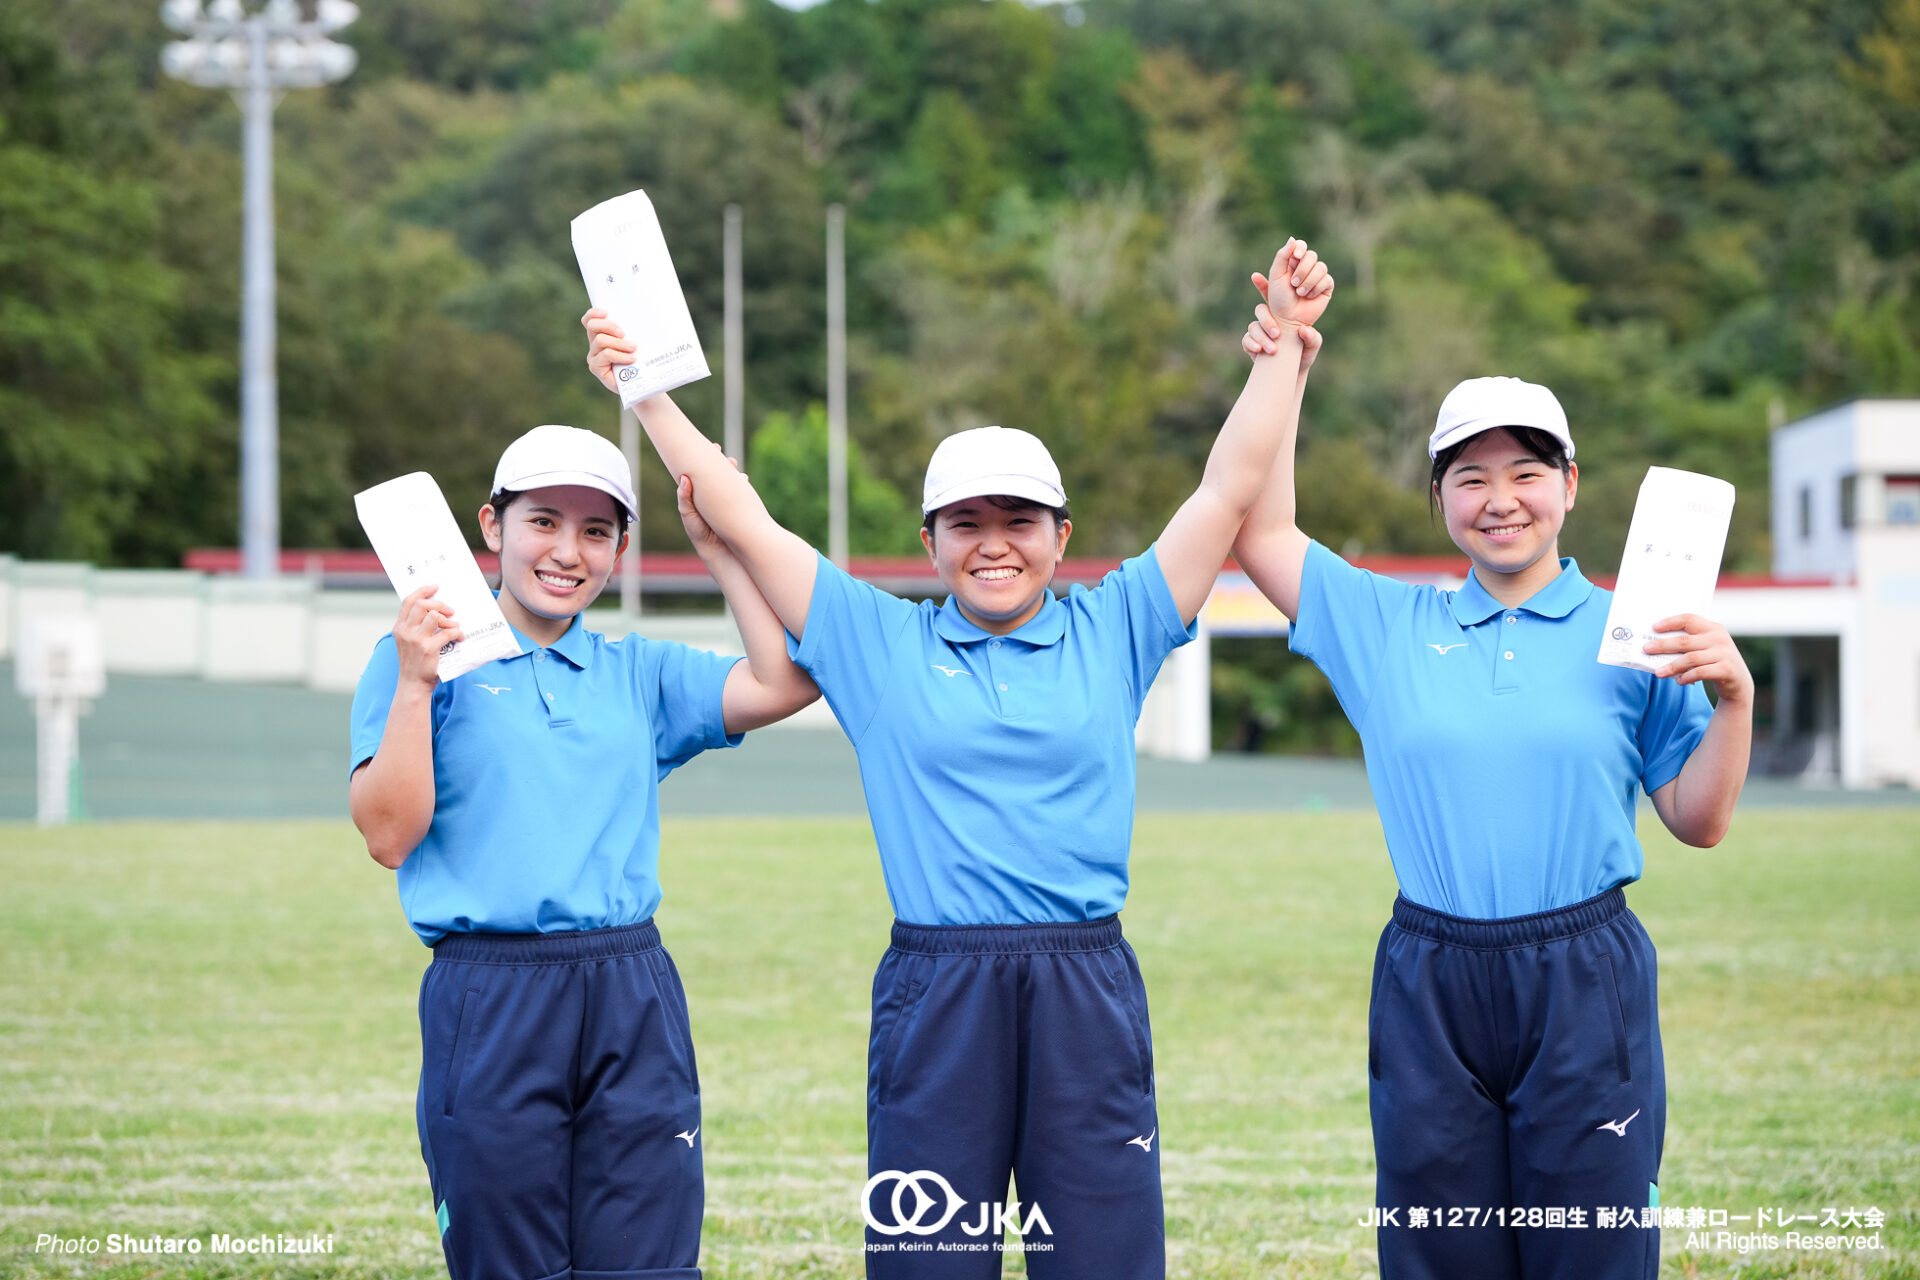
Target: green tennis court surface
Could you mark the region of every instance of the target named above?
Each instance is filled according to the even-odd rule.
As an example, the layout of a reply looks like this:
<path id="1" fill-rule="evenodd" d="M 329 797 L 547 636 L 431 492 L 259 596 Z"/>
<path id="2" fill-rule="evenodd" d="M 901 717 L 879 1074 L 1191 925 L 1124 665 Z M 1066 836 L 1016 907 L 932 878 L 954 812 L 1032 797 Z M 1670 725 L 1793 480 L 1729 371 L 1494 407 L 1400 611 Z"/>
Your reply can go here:
<path id="1" fill-rule="evenodd" d="M 295 687 L 212 683 L 200 680 L 118 675 L 80 728 L 83 812 L 96 819 L 338 817 L 346 814 L 346 762 L 350 696 Z M 864 805 L 853 752 L 838 731 L 774 730 L 755 733 L 739 749 L 707 753 L 673 775 L 663 789 L 663 811 L 680 815 L 863 815 Z M 1140 758 L 1138 794 L 1142 811 L 1372 810 L 1371 793 L 1360 761 L 1233 755 L 1195 764 Z M 0 663 L 0 820 L 31 820 L 34 814 L 34 727 L 29 704 L 13 692 L 12 664 Z M 1847 793 L 1755 778 L 1743 802 L 1748 806 L 1920 804 L 1920 792 Z"/>
<path id="2" fill-rule="evenodd" d="M 403 924 L 390 875 L 369 861 L 350 826 L 339 821 L 116 823 L 49 832 L 0 825 L 0 1275 L 11 1277 L 372 1277 L 426 1280 L 444 1274 L 413 1124 L 417 981 L 428 957 Z M 1665 1277 L 1913 1277 L 1920 1274 L 1920 833 L 1911 810 L 1768 811 L 1711 852 L 1684 849 L 1650 830 L 1648 879 L 1630 894 L 1660 948 L 1671 1113 L 1661 1202 L 1730 1214 L 1880 1210 L 1882 1250 L 1857 1255 L 1686 1247 L 1684 1230 L 1666 1232 Z M 1373 1275 L 1372 1232 L 1356 1223 L 1372 1202 L 1364 1033 L 1370 955 L 1393 890 L 1372 814 L 1146 814 L 1139 825 L 1127 929 L 1143 961 L 1155 1031 L 1172 1276 L 1188 1280 Z M 864 820 L 670 818 L 663 829 L 664 931 L 686 979 L 701 1060 L 708 1201 L 704 1262 L 712 1279 L 859 1276 L 867 993 L 889 918 Z M 112 1232 L 137 1237 L 332 1236 L 333 1253 L 318 1257 L 62 1258 L 34 1250 L 40 1235 L 105 1240 Z"/>

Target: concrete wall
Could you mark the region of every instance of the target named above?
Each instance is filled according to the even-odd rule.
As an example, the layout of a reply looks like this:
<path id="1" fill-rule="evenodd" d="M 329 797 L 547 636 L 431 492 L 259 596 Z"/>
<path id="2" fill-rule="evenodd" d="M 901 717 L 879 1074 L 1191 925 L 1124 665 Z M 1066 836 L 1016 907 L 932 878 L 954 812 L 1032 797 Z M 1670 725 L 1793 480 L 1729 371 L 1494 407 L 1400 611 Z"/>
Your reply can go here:
<path id="1" fill-rule="evenodd" d="M 353 691 L 373 646 L 392 626 L 399 606 L 390 591 L 321 591 L 310 579 L 288 578 L 262 582 L 177 570 L 100 570 L 83 563 L 26 562 L 0 554 L 0 659 L 14 658 L 22 625 L 30 617 L 70 613 L 92 614 L 100 620 L 108 673 L 194 677 L 219 681 L 302 684 L 322 691 Z M 608 635 L 640 634 L 733 655 L 743 652 L 737 631 L 724 615 L 629 617 L 609 608 L 589 611 L 585 625 Z M 831 728 L 835 723 L 823 701 L 782 723 L 786 727 Z"/>
<path id="2" fill-rule="evenodd" d="M 1771 521 L 1775 576 L 1796 578 L 1822 576 L 1844 581 L 1854 574 L 1854 540 L 1840 524 L 1841 478 L 1858 470 L 1855 449 L 1856 402 L 1839 406 L 1775 430 L 1771 439 Z M 1800 517 L 1803 492 L 1809 505 L 1810 523 L 1806 536 L 1801 534 Z"/>
<path id="3" fill-rule="evenodd" d="M 1883 526 L 1859 530 L 1862 663 L 1851 690 L 1843 687 L 1842 696 L 1855 699 L 1846 709 L 1856 715 L 1861 731 L 1852 745 L 1858 754 L 1854 760 L 1843 759 L 1843 780 L 1850 786 L 1875 786 L 1895 783 L 1920 788 L 1920 526 Z M 1843 662 L 1843 686 L 1849 675 Z"/>
<path id="4" fill-rule="evenodd" d="M 285 578 L 263 582 L 177 570 L 99 570 L 82 563 L 24 562 L 0 555 L 0 660 L 13 655 L 24 619 L 47 614 L 91 613 L 101 621 L 108 673 L 197 677 L 217 681 L 300 684 L 327 691 L 352 692 L 374 645 L 392 626 L 399 606 L 391 591 L 320 591 L 309 578 Z M 1147 698 L 1135 736 L 1139 749 L 1151 755 L 1190 760 L 1206 759 L 1210 744 L 1208 644 L 1203 637 L 1172 654 Z M 726 615 L 626 615 L 615 609 L 593 609 L 586 616 L 586 626 L 607 635 L 637 634 L 727 654 L 744 653 L 737 630 Z M 822 699 L 779 726 L 821 729 L 837 727 L 830 709 Z"/>

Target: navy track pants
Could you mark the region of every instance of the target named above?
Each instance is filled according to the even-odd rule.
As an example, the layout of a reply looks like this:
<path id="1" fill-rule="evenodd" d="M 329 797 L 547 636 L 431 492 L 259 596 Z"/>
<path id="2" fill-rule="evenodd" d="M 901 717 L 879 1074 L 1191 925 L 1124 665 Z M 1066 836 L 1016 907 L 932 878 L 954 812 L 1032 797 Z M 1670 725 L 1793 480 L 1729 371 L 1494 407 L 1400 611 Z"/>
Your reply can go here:
<path id="1" fill-rule="evenodd" d="M 419 995 L 424 1052 L 416 1115 L 447 1263 L 453 1280 L 696 1280 L 704 1197 L 698 1082 L 682 985 L 651 920 L 633 926 L 551 934 L 450 934 L 438 943 Z"/>
<path id="2" fill-rule="evenodd" d="M 1665 1124 L 1665 1086 L 1657 1013 L 1655 949 L 1618 889 L 1556 911 L 1498 920 L 1465 920 L 1398 899 L 1377 951 L 1369 1025 L 1370 1097 L 1377 1166 L 1378 1235 L 1382 1280 L 1652 1280 L 1658 1269 L 1659 1227 L 1642 1225 L 1647 1206 L 1655 1204 Z"/>
<path id="3" fill-rule="evenodd" d="M 867 1275 L 874 1280 L 980 1280 L 1001 1275 L 1002 1221 L 1022 1230 L 1028 1274 L 1038 1280 L 1160 1280 L 1165 1274 L 1165 1244 L 1150 1030 L 1141 971 L 1115 917 L 1090 922 L 999 926 L 923 926 L 898 923 L 874 981 L 868 1093 Z M 1017 1202 L 1008 1200 L 1009 1174 L 1017 1186 Z"/>

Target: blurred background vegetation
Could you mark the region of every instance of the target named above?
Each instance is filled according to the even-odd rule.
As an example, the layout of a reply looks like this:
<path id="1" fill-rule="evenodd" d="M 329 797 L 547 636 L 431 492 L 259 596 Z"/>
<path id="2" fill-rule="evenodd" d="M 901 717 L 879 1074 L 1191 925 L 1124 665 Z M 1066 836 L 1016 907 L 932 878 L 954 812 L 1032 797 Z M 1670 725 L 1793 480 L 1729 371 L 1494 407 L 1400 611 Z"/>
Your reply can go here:
<path id="1" fill-rule="evenodd" d="M 434 471 L 457 508 L 478 505 L 503 442 L 539 421 L 615 429 L 613 401 L 587 376 L 567 221 L 597 200 L 644 186 L 655 201 L 712 364 L 720 363 L 721 207 L 744 206 L 750 471 L 784 519 L 817 539 L 824 452 L 823 205 L 848 205 L 855 552 L 912 551 L 923 460 L 939 435 L 992 421 L 1038 431 L 1063 463 L 1082 555 L 1138 552 L 1189 490 L 1245 372 L 1236 341 L 1255 299 L 1246 279 L 1290 233 L 1308 236 L 1341 280 L 1305 410 L 1302 527 L 1346 554 L 1448 550 L 1424 509 L 1424 440 L 1441 396 L 1457 379 L 1499 371 L 1547 383 L 1563 398 L 1580 442 L 1583 493 L 1562 547 L 1604 573 L 1615 562 L 1642 469 L 1652 462 L 1712 471 L 1741 486 L 1728 567 L 1765 570 L 1767 424 L 1852 395 L 1920 395 L 1920 0 L 1103 0 L 1036 8 L 1009 0 L 832 0 L 801 12 L 751 0 L 362 0 L 358 72 L 337 88 L 291 94 L 276 115 L 284 546 L 362 546 L 349 495 L 411 468 Z M 0 551 L 118 565 L 174 565 L 187 547 L 236 542 L 240 116 L 226 97 L 161 77 L 158 0 L 10 0 L 0 11 L 0 494 Z M 1234 733 L 1300 748 L 1350 749 L 1291 671 L 1229 653 L 1220 681 L 1246 703 L 1300 709 Z M 645 466 L 643 546 L 683 546 L 666 476 Z M 679 394 L 697 422 L 719 431 L 716 379 Z"/>

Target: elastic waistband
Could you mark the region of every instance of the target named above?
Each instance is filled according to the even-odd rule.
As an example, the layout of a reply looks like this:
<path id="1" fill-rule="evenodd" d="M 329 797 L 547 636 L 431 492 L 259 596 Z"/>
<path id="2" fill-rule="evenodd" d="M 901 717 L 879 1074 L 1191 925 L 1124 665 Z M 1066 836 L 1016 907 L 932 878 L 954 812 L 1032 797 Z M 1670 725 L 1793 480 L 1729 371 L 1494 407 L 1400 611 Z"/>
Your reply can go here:
<path id="1" fill-rule="evenodd" d="M 637 924 L 607 928 L 536 933 L 498 933 L 480 932 L 448 933 L 433 945 L 434 961 L 507 965 L 553 964 L 612 958 L 656 951 L 663 945 L 657 928 L 651 918 Z"/>
<path id="2" fill-rule="evenodd" d="M 1548 942 L 1592 931 L 1627 913 L 1624 891 L 1618 887 L 1591 898 L 1565 907 L 1522 916 L 1493 919 L 1466 918 L 1423 907 L 1397 895 L 1393 908 L 1392 923 L 1403 931 L 1451 945 L 1477 950 L 1502 950 Z"/>
<path id="3" fill-rule="evenodd" d="M 892 929 L 892 948 L 905 953 L 928 955 L 1002 954 L 1049 952 L 1090 952 L 1111 949 L 1123 941 L 1118 915 L 1090 921 L 995 925 L 919 925 L 896 920 Z"/>

